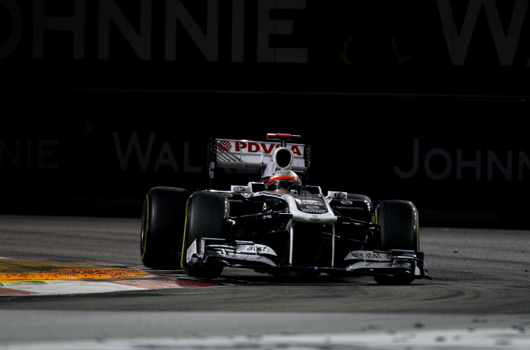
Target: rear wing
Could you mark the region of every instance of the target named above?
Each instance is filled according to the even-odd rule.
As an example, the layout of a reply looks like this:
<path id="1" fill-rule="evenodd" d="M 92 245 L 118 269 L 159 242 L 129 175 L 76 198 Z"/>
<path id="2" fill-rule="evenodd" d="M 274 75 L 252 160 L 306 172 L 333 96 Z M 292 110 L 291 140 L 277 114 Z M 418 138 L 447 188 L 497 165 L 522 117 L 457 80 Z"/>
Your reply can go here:
<path id="1" fill-rule="evenodd" d="M 311 152 L 311 147 L 302 143 L 288 142 L 292 140 L 298 140 L 293 135 L 281 134 L 268 134 L 268 141 L 258 141 L 225 139 L 215 138 L 210 140 L 208 165 L 210 189 L 215 181 L 215 173 L 217 168 L 234 169 L 254 169 L 260 173 L 260 181 L 263 177 L 270 176 L 269 172 L 274 169 L 275 164 L 274 155 L 277 150 L 282 148 L 286 148 L 290 150 L 293 156 L 290 169 L 301 174 L 305 181 L 307 181 L 307 174 L 310 166 Z"/>

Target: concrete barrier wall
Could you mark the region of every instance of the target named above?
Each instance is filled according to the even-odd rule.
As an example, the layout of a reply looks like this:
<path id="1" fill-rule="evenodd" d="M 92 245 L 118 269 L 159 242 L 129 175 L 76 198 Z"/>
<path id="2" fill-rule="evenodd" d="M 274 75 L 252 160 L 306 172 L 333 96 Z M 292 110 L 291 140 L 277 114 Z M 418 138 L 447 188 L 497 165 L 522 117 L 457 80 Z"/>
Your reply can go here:
<path id="1" fill-rule="evenodd" d="M 0 167 L 2 175 L 2 212 L 62 213 L 108 215 L 138 215 L 143 197 L 150 186 L 166 185 L 197 189 L 206 187 L 207 145 L 211 137 L 263 140 L 267 132 L 298 132 L 312 148 L 311 184 L 321 185 L 324 190 L 342 190 L 367 194 L 374 199 L 402 198 L 412 200 L 422 209 L 424 220 L 434 224 L 525 225 L 524 215 L 530 175 L 530 147 L 523 120 L 526 104 L 519 102 L 465 102 L 445 100 L 411 101 L 328 96 L 183 94 L 117 93 L 74 93 L 56 92 L 42 99 L 34 95 L 26 95 L 12 115 L 11 123 L 4 121 L 0 139 Z M 252 174 L 230 174 L 228 178 L 239 184 L 258 179 Z"/>

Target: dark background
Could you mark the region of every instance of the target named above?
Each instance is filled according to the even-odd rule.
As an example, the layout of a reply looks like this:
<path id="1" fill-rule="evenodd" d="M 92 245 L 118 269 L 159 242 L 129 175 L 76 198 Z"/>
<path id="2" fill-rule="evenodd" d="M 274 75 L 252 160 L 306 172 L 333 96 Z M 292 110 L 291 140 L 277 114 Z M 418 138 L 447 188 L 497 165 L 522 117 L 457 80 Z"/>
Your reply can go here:
<path id="1" fill-rule="evenodd" d="M 270 21 L 286 20 L 293 25 L 290 34 L 270 35 L 269 47 L 305 49 L 305 58 L 288 63 L 279 58 L 264 62 L 257 50 L 259 0 L 244 2 L 244 27 L 238 28 L 231 13 L 242 2 L 214 0 L 174 1 L 140 0 L 107 2 L 115 5 L 112 20 L 102 15 L 106 12 L 97 1 L 0 0 L 0 195 L 0 214 L 139 216 L 144 195 L 151 186 L 166 185 L 197 189 L 206 187 L 207 143 L 211 137 L 263 140 L 267 132 L 299 133 L 314 151 L 310 181 L 326 190 L 340 190 L 368 194 L 374 201 L 393 198 L 410 199 L 419 207 L 422 225 L 528 228 L 526 217 L 530 160 L 530 151 L 527 128 L 530 48 L 528 1 L 494 1 L 495 7 L 477 6 L 476 21 L 466 22 L 475 9 L 472 1 L 299 1 L 271 2 Z M 182 23 L 176 26 L 176 57 L 168 60 L 166 3 L 182 4 L 204 34 L 212 12 L 218 20 L 215 56 L 206 56 Z M 150 32 L 149 48 L 139 54 L 130 43 L 134 34 L 123 34 L 127 23 L 135 34 Z M 243 33 L 243 54 L 237 61 L 231 54 L 234 33 Z M 101 24 L 108 23 L 108 57 L 102 54 Z M 412 170 L 415 158 L 418 162 L 417 172 L 404 178 L 394 169 Z M 459 60 L 452 47 L 465 46 L 464 59 Z M 453 42 L 444 35 L 444 28 L 454 25 Z M 462 39 L 465 28 L 474 30 L 467 40 Z M 450 4 L 453 16 L 441 13 Z M 498 15 L 500 27 L 488 19 Z M 504 39 L 493 39 L 500 29 Z M 68 28 L 61 19 L 72 18 Z"/>

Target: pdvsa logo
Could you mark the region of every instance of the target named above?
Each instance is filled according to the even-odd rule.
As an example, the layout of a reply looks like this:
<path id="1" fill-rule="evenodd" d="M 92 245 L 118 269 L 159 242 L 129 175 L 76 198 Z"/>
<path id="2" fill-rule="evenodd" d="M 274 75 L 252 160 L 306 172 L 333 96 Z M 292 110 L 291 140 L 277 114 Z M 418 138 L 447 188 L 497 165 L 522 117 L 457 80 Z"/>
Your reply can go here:
<path id="1" fill-rule="evenodd" d="M 218 143 L 218 150 L 222 152 L 254 153 L 258 153 L 262 152 L 266 154 L 271 154 L 274 150 L 280 146 L 280 145 L 276 143 L 272 143 L 262 142 L 263 143 L 255 142 L 236 141 L 232 142 L 227 140 L 220 140 Z M 291 150 L 295 156 L 301 156 L 303 155 L 299 145 L 291 145 Z"/>
<path id="2" fill-rule="evenodd" d="M 223 141 L 219 141 L 218 146 L 218 150 L 224 152 L 228 152 L 231 150 L 232 146 L 230 142 L 231 141 L 221 140 Z"/>

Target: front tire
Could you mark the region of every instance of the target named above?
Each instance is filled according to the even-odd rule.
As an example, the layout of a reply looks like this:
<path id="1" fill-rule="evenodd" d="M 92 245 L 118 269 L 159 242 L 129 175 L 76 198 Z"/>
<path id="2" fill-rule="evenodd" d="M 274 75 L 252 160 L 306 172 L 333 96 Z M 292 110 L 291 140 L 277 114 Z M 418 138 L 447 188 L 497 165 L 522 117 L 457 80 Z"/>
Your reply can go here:
<path id="1" fill-rule="evenodd" d="M 380 202 L 376 210 L 376 223 L 380 226 L 381 232 L 381 250 L 410 250 L 415 252 L 419 252 L 419 226 L 418 213 L 417 209 L 412 202 L 401 200 L 389 200 Z M 379 284 L 410 284 L 414 279 L 413 273 L 393 276 L 375 276 L 374 279 Z"/>
<path id="2" fill-rule="evenodd" d="M 203 237 L 208 238 L 225 238 L 224 231 L 224 223 L 226 208 L 226 204 L 225 195 L 221 193 L 209 192 L 196 192 L 190 198 L 188 203 L 185 228 L 185 232 L 181 263 L 183 271 L 190 276 L 200 278 L 207 278 L 209 279 L 218 277 L 222 272 L 224 267 L 222 263 L 217 261 L 200 263 L 191 265 L 186 262 L 186 255 L 189 247 L 195 240 Z"/>

